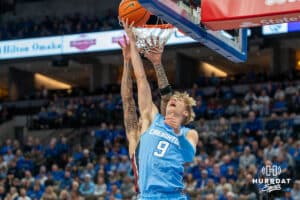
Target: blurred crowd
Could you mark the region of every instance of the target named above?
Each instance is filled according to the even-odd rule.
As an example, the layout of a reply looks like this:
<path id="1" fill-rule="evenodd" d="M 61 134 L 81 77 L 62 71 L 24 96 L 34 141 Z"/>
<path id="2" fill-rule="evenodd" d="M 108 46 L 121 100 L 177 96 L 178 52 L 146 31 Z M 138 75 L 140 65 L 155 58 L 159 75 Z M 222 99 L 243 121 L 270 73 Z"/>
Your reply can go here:
<path id="1" fill-rule="evenodd" d="M 300 98 L 299 93 L 300 85 L 297 80 L 281 81 L 258 81 L 238 84 L 215 77 L 206 79 L 200 78 L 188 92 L 198 101 L 195 107 L 196 121 L 189 126 L 198 130 L 200 138 L 196 156 L 193 162 L 186 165 L 184 179 L 185 189 L 191 200 L 256 200 L 261 199 L 300 200 L 300 140 L 299 136 L 300 126 Z M 59 132 L 66 128 L 74 128 L 78 133 L 76 141 L 65 136 L 57 138 L 49 138 L 45 144 L 37 138 L 28 137 L 24 140 L 14 141 L 8 140 L 0 147 L 0 198 L 5 199 L 112 199 L 135 199 L 134 180 L 127 149 L 126 135 L 123 126 L 121 96 L 117 93 L 104 93 L 97 96 L 75 97 L 66 97 L 60 98 L 55 95 L 48 100 L 47 91 L 43 97 L 50 102 L 40 107 L 40 111 L 30 119 L 29 127 L 33 129 L 55 129 Z M 267 185 L 252 183 L 253 178 L 263 178 L 262 168 L 269 165 L 278 166 L 282 169 L 278 178 L 291 178 L 291 182 L 287 184 L 282 184 L 280 191 L 269 193 L 261 192 Z M 153 90 L 154 100 L 158 105 L 160 100 L 158 90 Z"/>
<path id="2" fill-rule="evenodd" d="M 73 15 L 67 15 L 62 18 L 57 17 L 53 16 L 46 16 L 42 19 L 26 19 L 22 18 L 18 20 L 14 21 L 8 21 L 5 23 L 0 23 L 0 40 L 4 40 L 17 39 L 37 37 L 50 36 L 62 35 L 80 33 L 95 32 L 111 30 L 120 28 L 118 18 L 116 12 L 111 9 L 103 13 L 102 17 L 94 16 L 84 16 L 78 13 L 74 13 Z"/>
<path id="3" fill-rule="evenodd" d="M 117 126 L 103 122 L 100 127 L 87 132 L 83 132 L 79 140 L 73 141 L 66 137 L 49 138 L 45 144 L 38 138 L 28 137 L 23 141 L 7 139 L 0 149 L 0 198 L 9 200 L 16 199 L 64 199 L 68 200 L 81 199 L 125 199 L 135 199 L 134 179 L 130 161 L 128 157 L 126 134 L 121 125 Z M 186 165 L 184 179 L 185 191 L 191 199 L 202 200 L 249 200 L 268 199 L 273 194 L 273 199 L 288 200 L 300 200 L 300 140 L 293 134 L 287 137 L 281 135 L 282 128 L 272 130 L 273 137 L 259 130 L 246 130 L 237 140 L 219 135 L 204 135 L 200 127 L 196 127 L 200 134 L 200 141 L 197 147 L 197 153 L 193 162 Z M 260 170 L 268 163 L 281 167 L 280 178 L 288 178 L 292 179 L 291 183 L 282 185 L 281 191 L 265 196 L 260 192 L 265 185 L 252 183 L 252 179 L 261 177 Z M 254 139 L 256 135 L 261 135 L 261 139 Z"/>
<path id="4" fill-rule="evenodd" d="M 210 86 L 199 87 L 196 83 L 188 91 L 196 100 L 196 105 L 194 109 L 197 121 L 212 120 L 218 120 L 225 126 L 230 126 L 230 124 L 241 124 L 241 127 L 234 127 L 238 134 L 242 133 L 243 129 L 242 125 L 246 121 L 251 110 L 256 115 L 255 120 L 257 128 L 270 130 L 281 124 L 272 122 L 283 118 L 287 119 L 294 118 L 300 111 L 300 83 L 296 81 L 276 82 L 271 81 L 254 84 L 225 85 L 222 86 L 210 84 Z M 38 114 L 36 114 L 30 122 L 31 127 L 35 129 L 44 128 L 60 128 L 94 126 L 99 124 L 103 121 L 110 123 L 118 124 L 122 122 L 122 104 L 120 94 L 105 93 L 101 95 L 85 97 L 69 98 L 54 98 L 47 105 L 43 106 Z M 158 90 L 153 90 L 154 101 L 158 105 L 160 100 Z M 288 126 L 293 126 L 293 120 L 289 121 Z"/>

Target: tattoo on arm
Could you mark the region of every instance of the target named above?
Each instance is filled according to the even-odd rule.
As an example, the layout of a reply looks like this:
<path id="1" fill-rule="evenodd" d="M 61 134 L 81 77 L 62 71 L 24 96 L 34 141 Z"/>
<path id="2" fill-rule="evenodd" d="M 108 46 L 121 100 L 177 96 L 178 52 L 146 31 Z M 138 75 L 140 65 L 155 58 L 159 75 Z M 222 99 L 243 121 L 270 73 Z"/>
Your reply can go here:
<path id="1" fill-rule="evenodd" d="M 154 65 L 154 67 L 156 74 L 159 88 L 162 89 L 168 86 L 169 84 L 168 79 L 165 72 L 164 68 L 162 64 L 158 64 L 160 65 Z M 167 103 L 168 101 L 171 96 L 171 92 L 170 94 L 163 95 L 161 98 L 161 107 L 160 105 L 162 115 L 164 115 L 164 117 L 166 113 L 166 109 Z"/>
<path id="2" fill-rule="evenodd" d="M 121 86 L 121 93 L 123 105 L 124 118 L 124 122 L 126 133 L 128 138 L 137 138 L 137 134 L 138 120 L 137 115 L 135 102 L 133 97 L 132 80 L 131 71 L 132 73 L 132 67 L 129 62 L 125 62 L 123 72 Z M 136 134 L 134 135 L 129 135 L 131 134 Z"/>
<path id="3" fill-rule="evenodd" d="M 167 87 L 169 84 L 164 68 L 162 64 L 158 64 L 160 65 L 154 65 L 154 67 L 156 74 L 158 82 L 158 85 L 160 89 Z"/>

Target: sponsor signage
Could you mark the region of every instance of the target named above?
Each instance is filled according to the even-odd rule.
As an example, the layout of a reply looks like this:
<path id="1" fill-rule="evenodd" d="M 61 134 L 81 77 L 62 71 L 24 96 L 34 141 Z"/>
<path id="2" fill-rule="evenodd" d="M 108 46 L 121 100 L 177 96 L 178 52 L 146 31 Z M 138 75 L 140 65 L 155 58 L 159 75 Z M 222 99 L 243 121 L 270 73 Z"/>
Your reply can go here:
<path id="1" fill-rule="evenodd" d="M 267 25 L 262 27 L 262 31 L 263 35 L 267 35 L 280 34 L 293 32 L 300 31 L 300 22 L 295 22 L 291 23 L 287 23 L 271 25 Z"/>
<path id="2" fill-rule="evenodd" d="M 203 24 L 212 30 L 222 30 L 235 29 L 249 27 L 268 25 L 286 23 L 300 21 L 300 0 L 234 0 L 201 0 L 201 9 L 205 12 L 201 12 L 201 17 Z"/>
<path id="3" fill-rule="evenodd" d="M 123 39 L 124 31 L 122 30 L 117 30 L 115 31 L 111 31 L 70 35 L 51 37 L 34 38 L 26 39 L 14 40 L 0 41 L 0 60 L 31 57 L 46 56 L 69 54 L 79 53 L 98 52 L 117 50 L 121 49 L 118 44 L 118 41 Z M 168 41 L 167 45 L 173 45 L 191 43 L 196 42 L 196 41 L 178 31 L 175 31 Z"/>
<path id="4" fill-rule="evenodd" d="M 16 58 L 29 57 L 42 56 L 51 55 L 62 54 L 63 50 L 63 46 L 62 41 L 60 37 L 46 37 L 48 38 L 26 39 L 20 40 L 0 41 L 0 59 L 7 59 Z"/>

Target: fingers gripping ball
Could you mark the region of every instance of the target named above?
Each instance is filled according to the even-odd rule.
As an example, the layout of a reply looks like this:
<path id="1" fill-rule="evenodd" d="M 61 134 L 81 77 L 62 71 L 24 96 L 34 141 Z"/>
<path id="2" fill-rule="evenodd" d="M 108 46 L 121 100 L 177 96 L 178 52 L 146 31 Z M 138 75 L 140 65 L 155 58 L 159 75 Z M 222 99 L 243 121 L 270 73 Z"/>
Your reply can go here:
<path id="1" fill-rule="evenodd" d="M 145 8 L 141 6 L 137 0 L 124 0 L 120 3 L 119 8 L 119 15 L 120 19 L 124 19 L 124 20 L 128 19 L 128 23 L 130 24 L 133 22 L 134 22 L 134 26 L 141 26 L 145 24 L 149 19 L 151 14 Z"/>

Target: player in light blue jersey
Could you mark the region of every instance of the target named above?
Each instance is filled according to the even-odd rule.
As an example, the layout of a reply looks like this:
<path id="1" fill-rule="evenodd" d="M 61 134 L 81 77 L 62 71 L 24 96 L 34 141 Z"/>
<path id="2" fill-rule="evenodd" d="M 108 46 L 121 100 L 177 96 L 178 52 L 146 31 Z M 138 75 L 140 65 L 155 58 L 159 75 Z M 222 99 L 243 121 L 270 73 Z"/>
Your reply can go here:
<path id="1" fill-rule="evenodd" d="M 122 40 L 119 41 L 119 44 L 122 49 L 123 56 L 124 62 L 122 78 L 121 83 L 121 95 L 123 104 L 124 120 L 124 124 L 128 141 L 130 159 L 131 159 L 133 171 L 135 178 L 135 189 L 138 194 L 138 186 L 137 182 L 138 178 L 137 166 L 135 152 L 141 134 L 139 129 L 137 111 L 133 95 L 133 83 L 131 75 L 132 73 L 131 59 L 130 50 L 130 44 L 125 35 Z M 154 69 L 156 73 L 158 85 L 160 89 L 170 88 L 169 83 L 162 64 L 161 63 L 161 58 L 163 50 L 157 47 L 154 43 L 150 41 L 149 45 L 149 49 L 151 49 L 151 53 L 146 53 L 145 56 L 153 65 Z M 161 92 L 161 112 L 165 113 L 167 103 L 172 93 L 170 89 L 164 92 Z"/>
<path id="2" fill-rule="evenodd" d="M 183 126 L 193 121 L 194 115 L 192 107 L 195 103 L 194 99 L 190 97 L 187 93 L 175 93 L 170 99 L 167 104 L 165 117 L 159 113 L 157 108 L 153 103 L 151 91 L 145 72 L 142 61 L 136 46 L 136 40 L 132 30 L 132 24 L 130 26 L 126 20 L 123 24 L 130 41 L 131 53 L 131 59 L 137 83 L 138 93 L 138 104 L 141 117 L 141 134 L 137 151 L 137 159 L 139 178 L 138 182 L 139 186 L 141 200 L 151 199 L 155 200 L 160 199 L 176 199 L 183 200 L 187 198 L 183 193 L 184 186 L 183 183 L 184 163 L 192 161 L 195 155 L 196 147 L 198 140 L 198 133 L 194 130 L 189 129 Z"/>

